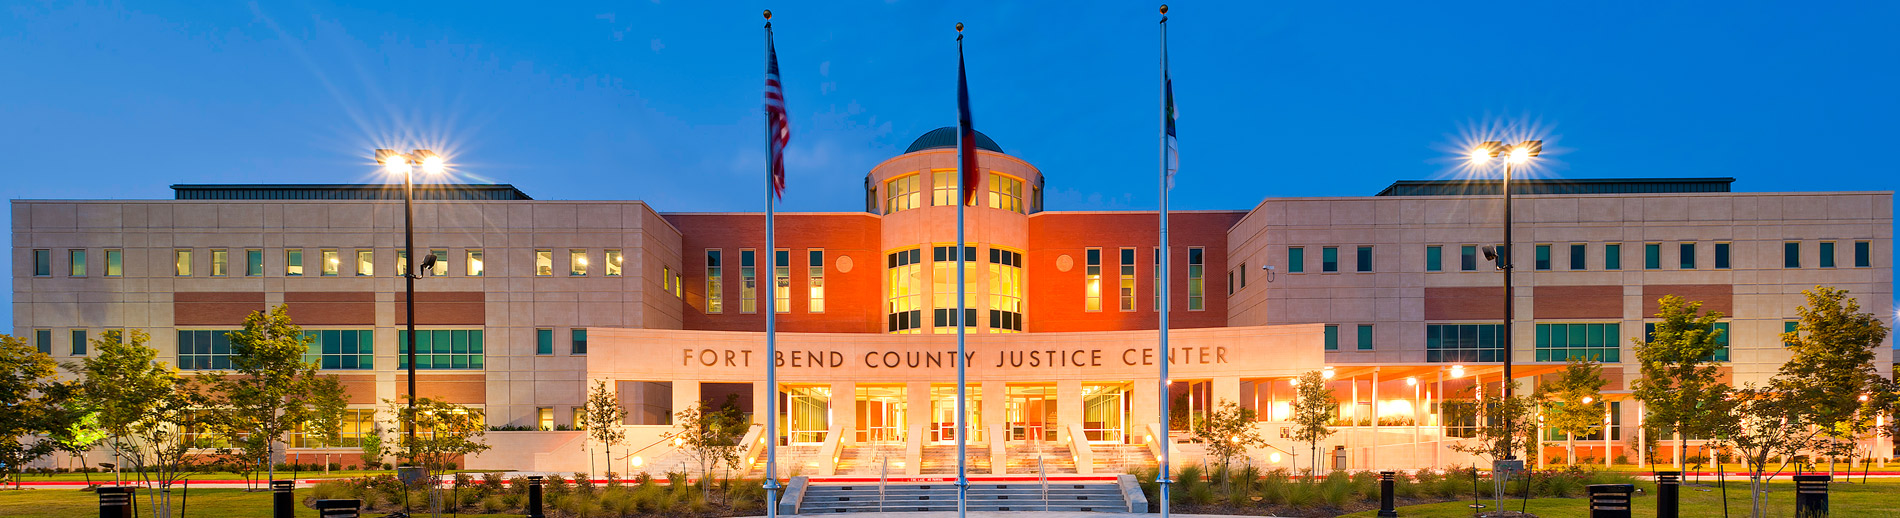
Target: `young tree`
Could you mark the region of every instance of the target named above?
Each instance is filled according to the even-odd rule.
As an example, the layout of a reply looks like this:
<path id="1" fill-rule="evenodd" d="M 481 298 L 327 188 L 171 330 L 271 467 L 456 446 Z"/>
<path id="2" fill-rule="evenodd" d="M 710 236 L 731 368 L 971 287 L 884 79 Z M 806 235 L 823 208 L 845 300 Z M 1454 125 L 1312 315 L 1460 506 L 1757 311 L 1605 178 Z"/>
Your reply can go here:
<path id="1" fill-rule="evenodd" d="M 1312 473 L 1318 474 L 1319 460 L 1317 453 L 1317 444 L 1336 432 L 1329 426 L 1336 416 L 1335 411 L 1338 404 L 1331 391 L 1326 386 L 1326 378 L 1318 371 L 1309 371 L 1301 376 L 1296 384 L 1296 399 L 1294 404 L 1292 420 L 1295 424 L 1293 437 L 1296 442 L 1308 442 L 1312 458 Z"/>
<path id="2" fill-rule="evenodd" d="M 1711 412 L 1728 394 L 1730 387 L 1718 379 L 1719 369 L 1714 357 L 1720 346 L 1718 339 L 1722 331 L 1714 326 L 1723 315 L 1713 311 L 1699 315 L 1702 302 L 1691 302 L 1674 295 L 1662 297 L 1653 333 L 1648 341 L 1632 337 L 1641 375 L 1631 383 L 1633 397 L 1644 402 L 1647 415 L 1643 425 L 1654 434 L 1674 433 L 1677 440 L 1672 465 L 1680 468 L 1689 436 L 1708 434 L 1718 416 Z"/>
<path id="3" fill-rule="evenodd" d="M 1489 393 L 1469 407 L 1477 413 L 1473 441 L 1454 444 L 1449 449 L 1496 460 L 1509 458 L 1514 451 L 1527 451 L 1526 462 L 1533 462 L 1539 451 L 1525 447 L 1536 439 L 1537 427 L 1518 424 L 1530 422 L 1535 405 L 1533 396 L 1518 394 L 1506 398 L 1499 393 Z M 1493 481 L 1497 505 L 1501 510 L 1505 496 L 1503 490 L 1507 477 L 1494 474 Z"/>
<path id="4" fill-rule="evenodd" d="M 83 405 L 83 401 L 78 398 L 69 398 L 64 421 L 57 429 L 52 430 L 49 437 L 57 450 L 72 456 L 78 469 L 85 469 L 83 458 L 84 454 L 100 441 L 106 438 L 105 433 L 100 430 L 98 412 Z M 91 486 L 89 469 L 84 471 L 87 485 Z"/>
<path id="5" fill-rule="evenodd" d="M 605 380 L 596 380 L 583 408 L 581 423 L 585 428 L 590 439 L 603 445 L 608 463 L 607 476 L 610 481 L 614 478 L 613 459 L 611 451 L 613 445 L 625 439 L 625 433 L 620 427 L 625 421 L 628 412 L 621 405 L 617 394 L 609 391 Z"/>
<path id="6" fill-rule="evenodd" d="M 1222 468 L 1229 468 L 1233 457 L 1246 455 L 1248 449 L 1268 446 L 1266 439 L 1260 435 L 1255 424 L 1258 412 L 1249 408 L 1243 408 L 1234 402 L 1222 399 L 1219 403 L 1215 411 L 1205 416 L 1192 436 L 1205 445 L 1207 451 L 1220 460 Z"/>
<path id="7" fill-rule="evenodd" d="M 156 360 L 157 351 L 144 345 L 150 338 L 144 331 L 132 330 L 123 334 L 117 330 L 108 330 L 90 343 L 96 354 L 65 367 L 80 376 L 78 391 L 84 406 L 97 410 L 100 430 L 107 434 L 106 443 L 120 459 L 131 462 L 141 479 L 160 488 L 168 488 L 188 471 L 186 460 L 192 448 L 207 446 L 206 439 L 197 433 L 209 424 L 207 413 L 202 411 L 210 402 L 191 381 L 180 376 L 174 367 Z M 149 493 L 155 512 L 166 513 L 170 502 L 160 503 L 154 491 Z"/>
<path id="8" fill-rule="evenodd" d="M 227 333 L 231 346 L 231 372 L 213 373 L 204 377 L 218 397 L 220 423 L 230 437 L 243 437 L 245 457 L 262 459 L 274 465 L 276 445 L 290 432 L 300 429 L 308 430 L 320 441 L 325 435 L 334 438 L 344 401 L 340 385 L 333 376 L 319 375 L 315 364 L 305 359 L 312 340 L 289 317 L 286 305 L 278 305 L 267 312 L 257 311 L 247 316 L 242 330 Z M 274 466 L 269 476 L 274 480 Z"/>
<path id="9" fill-rule="evenodd" d="M 676 421 L 681 429 L 673 433 L 681 441 L 680 449 L 696 460 L 702 469 L 702 476 L 710 476 L 722 462 L 730 469 L 738 466 L 741 445 L 747 426 L 736 404 L 736 395 L 729 396 L 727 404 L 715 407 L 701 401 L 686 409 L 676 413 Z"/>
<path id="10" fill-rule="evenodd" d="M 1765 487 L 1779 471 L 1768 473 L 1766 466 L 1774 457 L 1796 455 L 1815 444 L 1819 428 L 1811 425 L 1799 407 L 1804 404 L 1784 392 L 1750 383 L 1731 392 L 1731 396 L 1720 403 L 1711 432 L 1742 458 L 1749 472 L 1752 509 L 1751 517 L 1763 517 Z"/>
<path id="11" fill-rule="evenodd" d="M 65 418 L 64 401 L 68 393 L 67 386 L 55 378 L 57 363 L 49 356 L 28 345 L 23 338 L 0 334 L 0 403 L 6 410 L 0 412 L 0 468 L 14 473 L 16 488 L 23 465 L 53 453 L 57 443 L 42 436 L 59 431 Z"/>
<path id="12" fill-rule="evenodd" d="M 1877 353 L 1888 332 L 1878 316 L 1860 311 L 1858 301 L 1849 297 L 1847 291 L 1825 286 L 1819 286 L 1804 292 L 1807 302 L 1797 309 L 1799 320 L 1797 332 L 1783 333 L 1782 340 L 1793 354 L 1769 383 L 1769 388 L 1803 403 L 1798 409 L 1806 420 L 1821 428 L 1821 442 L 1815 446 L 1823 453 L 1833 456 L 1853 453 L 1855 440 L 1872 432 L 1875 414 L 1868 410 L 1883 408 L 1892 393 L 1878 389 L 1885 386 L 1875 364 Z"/>
<path id="13" fill-rule="evenodd" d="M 382 463 L 383 449 L 382 427 L 378 425 L 372 425 L 372 430 L 364 433 L 359 440 L 360 455 L 363 469 L 368 470 L 379 469 Z"/>
<path id="14" fill-rule="evenodd" d="M 483 411 L 461 405 L 425 397 L 418 400 L 414 410 L 410 410 L 405 398 L 385 400 L 385 404 L 395 408 L 396 429 L 405 430 L 403 423 L 414 423 L 417 432 L 413 442 L 406 433 L 400 435 L 390 454 L 406 451 L 413 452 L 415 458 L 427 468 L 432 476 L 438 475 L 455 458 L 486 451 L 492 447 L 482 442 L 486 427 Z"/>
<path id="15" fill-rule="evenodd" d="M 1556 378 L 1539 386 L 1538 393 L 1542 413 L 1545 417 L 1545 424 L 1554 430 L 1566 434 L 1566 460 L 1575 466 L 1577 457 L 1575 443 L 1576 436 L 1593 434 L 1603 429 L 1607 404 L 1602 399 L 1601 388 L 1608 383 L 1602 376 L 1601 364 L 1587 358 L 1570 358 L 1566 367 Z"/>

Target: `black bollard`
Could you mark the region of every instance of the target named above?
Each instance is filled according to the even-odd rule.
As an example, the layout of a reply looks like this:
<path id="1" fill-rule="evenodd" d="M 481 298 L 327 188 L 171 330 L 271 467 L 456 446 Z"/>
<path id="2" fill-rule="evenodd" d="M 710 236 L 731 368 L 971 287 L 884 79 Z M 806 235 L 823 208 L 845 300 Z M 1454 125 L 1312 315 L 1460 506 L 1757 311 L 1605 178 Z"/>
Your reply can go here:
<path id="1" fill-rule="evenodd" d="M 294 489 L 295 482 L 291 480 L 275 480 L 268 483 L 273 492 L 273 518 L 295 518 Z"/>
<path id="2" fill-rule="evenodd" d="M 316 500 L 313 504 L 319 518 L 359 518 L 362 501 L 353 499 L 325 499 L 323 500 Z"/>
<path id="3" fill-rule="evenodd" d="M 1682 477 L 1681 472 L 1673 471 L 1662 471 L 1655 474 L 1655 480 L 1658 486 L 1657 497 L 1657 518 L 1679 518 L 1679 494 Z"/>
<path id="4" fill-rule="evenodd" d="M 99 518 L 133 518 L 133 500 L 136 487 L 128 486 L 102 486 L 95 489 L 99 499 L 100 511 Z"/>
<path id="5" fill-rule="evenodd" d="M 1793 479 L 1795 484 L 1795 508 L 1794 517 L 1799 518 L 1823 518 L 1829 515 L 1828 486 L 1831 481 L 1831 475 L 1794 475 Z"/>
<path id="6" fill-rule="evenodd" d="M 528 498 L 527 511 L 527 518 L 545 518 L 543 510 L 543 492 L 542 481 L 544 477 L 540 476 L 529 476 Z"/>
<path id="7" fill-rule="evenodd" d="M 1634 486 L 1630 484 L 1599 484 L 1586 486 L 1586 492 L 1588 496 L 1589 518 L 1632 518 L 1631 509 L 1631 502 L 1634 491 Z"/>
<path id="8" fill-rule="evenodd" d="M 1396 473 L 1392 471 L 1382 471 L 1380 474 L 1380 509 L 1376 516 L 1380 518 L 1396 518 L 1398 515 L 1395 509 L 1394 502 L 1395 496 L 1394 492 L 1395 478 Z"/>

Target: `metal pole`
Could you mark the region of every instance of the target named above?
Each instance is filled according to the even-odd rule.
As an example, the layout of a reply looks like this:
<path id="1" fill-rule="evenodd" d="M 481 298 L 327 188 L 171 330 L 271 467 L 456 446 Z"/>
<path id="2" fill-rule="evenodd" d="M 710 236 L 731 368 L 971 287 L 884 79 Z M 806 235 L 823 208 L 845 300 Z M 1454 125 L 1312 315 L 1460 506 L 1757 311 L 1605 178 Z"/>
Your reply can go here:
<path id="1" fill-rule="evenodd" d="M 1170 511 L 1170 471 L 1169 374 L 1170 350 L 1168 338 L 1168 315 L 1172 300 L 1168 289 L 1170 273 L 1168 269 L 1169 253 L 1168 210 L 1169 189 L 1167 136 L 1166 129 L 1168 122 L 1166 28 L 1166 6 L 1162 6 L 1160 25 L 1160 42 L 1161 92 L 1160 129 L 1159 228 L 1159 256 L 1157 261 L 1160 277 L 1157 287 L 1161 301 L 1158 313 L 1159 377 L 1157 381 L 1159 392 L 1160 440 L 1158 486 L 1159 503 L 1158 507 L 1161 518 L 1168 518 Z"/>
<path id="2" fill-rule="evenodd" d="M 960 128 L 958 132 L 958 182 L 956 206 L 956 243 L 952 252 L 956 257 L 956 276 L 957 308 L 954 318 L 957 323 L 957 357 L 955 362 L 957 369 L 956 404 L 956 438 L 958 462 L 957 475 L 957 511 L 960 518 L 967 515 L 967 493 L 968 487 L 966 451 L 966 364 L 965 357 L 967 316 L 964 308 L 966 304 L 965 253 L 965 208 L 969 200 L 965 176 L 963 155 L 965 147 L 974 143 L 963 142 L 966 131 L 974 131 L 969 128 Z M 961 34 L 959 34 L 959 74 L 963 72 L 961 60 L 962 52 Z"/>
<path id="3" fill-rule="evenodd" d="M 775 204 L 775 166 L 768 153 L 766 164 L 767 173 L 765 185 L 766 203 L 765 251 L 768 270 L 771 279 L 766 300 L 765 317 L 766 339 L 766 383 L 768 391 L 768 408 L 765 433 L 767 439 L 766 479 L 763 486 L 767 493 L 766 505 L 768 518 L 776 518 L 778 503 L 777 493 L 780 488 L 776 474 L 777 413 L 778 392 L 776 382 L 776 355 L 775 332 L 777 265 L 774 238 Z M 772 33 L 768 15 L 765 32 L 769 68 L 772 54 Z M 767 120 L 768 152 L 774 144 L 772 130 L 771 114 L 768 109 Z"/>
<path id="4" fill-rule="evenodd" d="M 408 412 L 409 416 L 406 451 L 409 465 L 415 466 L 416 427 L 415 423 L 417 403 L 416 372 L 416 353 L 417 345 L 414 285 L 415 277 L 412 273 L 414 268 L 413 225 L 413 170 L 404 172 L 405 246 L 404 264 L 401 273 L 405 279 L 405 299 L 407 347 L 406 357 L 407 365 Z M 399 160 L 408 160 L 408 157 L 395 157 Z"/>
<path id="5" fill-rule="evenodd" d="M 1511 185 L 1512 165 L 1508 156 L 1505 161 L 1505 172 L 1503 184 L 1504 198 L 1504 243 L 1499 256 L 1503 264 L 1505 297 L 1503 339 L 1503 376 L 1502 380 L 1504 400 L 1508 406 L 1514 392 L 1512 370 L 1513 346 L 1514 298 L 1513 272 L 1514 268 L 1514 247 L 1512 243 L 1513 218 Z M 1505 440 L 1506 449 L 1505 460 L 1515 459 L 1514 431 L 1511 413 L 1506 411 L 1504 418 Z"/>

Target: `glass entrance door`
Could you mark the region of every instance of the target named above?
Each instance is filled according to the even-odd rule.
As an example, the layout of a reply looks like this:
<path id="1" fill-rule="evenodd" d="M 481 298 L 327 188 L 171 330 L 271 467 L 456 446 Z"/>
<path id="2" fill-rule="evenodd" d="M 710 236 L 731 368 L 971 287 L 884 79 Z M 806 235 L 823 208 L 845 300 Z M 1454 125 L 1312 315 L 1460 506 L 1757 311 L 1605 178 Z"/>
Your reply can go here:
<path id="1" fill-rule="evenodd" d="M 789 444 L 823 444 L 829 429 L 830 413 L 829 407 L 830 387 L 788 387 L 784 393 L 786 397 L 786 436 Z"/>
<path id="2" fill-rule="evenodd" d="M 1128 435 L 1127 416 L 1131 402 L 1128 393 L 1132 385 L 1125 383 L 1087 385 L 1083 386 L 1083 424 L 1087 440 L 1092 443 L 1124 443 Z"/>
<path id="3" fill-rule="evenodd" d="M 956 385 L 933 385 L 931 389 L 931 409 L 930 442 L 940 444 L 950 444 L 956 441 Z M 966 388 L 966 424 L 969 440 L 976 442 L 984 441 L 986 435 L 981 414 L 981 402 L 978 387 L 969 384 Z"/>
<path id="4" fill-rule="evenodd" d="M 1014 441 L 1051 442 L 1056 440 L 1058 431 L 1056 405 L 1056 388 L 1052 385 L 1038 385 L 1034 386 L 1012 386 L 1007 389 L 1009 393 L 1005 410 L 1009 425 L 1009 439 Z"/>
<path id="5" fill-rule="evenodd" d="M 906 418 L 907 406 L 905 388 L 901 386 L 891 387 L 859 386 L 856 390 L 856 439 L 858 443 L 903 442 L 907 431 Z"/>

